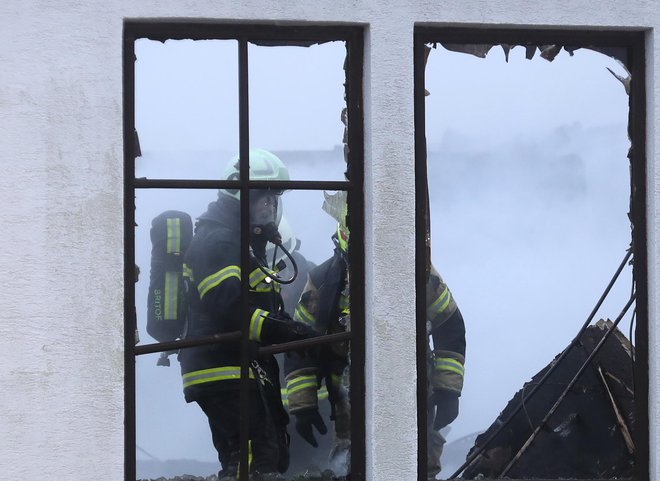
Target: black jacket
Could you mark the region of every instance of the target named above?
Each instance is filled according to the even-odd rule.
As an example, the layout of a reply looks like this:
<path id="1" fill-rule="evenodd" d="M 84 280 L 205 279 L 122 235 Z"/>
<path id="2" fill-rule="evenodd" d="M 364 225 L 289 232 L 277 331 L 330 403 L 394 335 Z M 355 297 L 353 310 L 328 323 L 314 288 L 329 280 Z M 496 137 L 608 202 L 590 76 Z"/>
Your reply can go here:
<path id="1" fill-rule="evenodd" d="M 239 331 L 242 325 L 240 313 L 241 303 L 240 234 L 239 201 L 227 196 L 220 196 L 198 220 L 192 242 L 185 256 L 186 273 L 189 277 L 189 315 L 187 338 Z M 217 390 L 238 389 L 240 370 L 240 340 L 180 350 L 179 356 L 186 400 L 192 402 Z M 249 268 L 250 285 L 249 298 L 249 336 L 256 344 L 277 342 L 269 334 L 269 327 L 281 313 L 282 303 L 279 284 L 270 281 L 258 267 L 256 258 L 251 256 Z M 267 372 L 270 383 L 279 390 L 278 365 L 273 355 L 258 360 L 260 366 Z"/>
<path id="2" fill-rule="evenodd" d="M 465 345 L 465 328 L 463 319 L 450 291 L 437 271 L 432 267 L 427 285 L 427 320 L 430 329 L 428 333 L 434 340 L 434 350 L 430 353 L 429 380 L 433 389 L 442 389 L 460 395 L 463 384 Z M 309 324 L 320 334 L 333 334 L 350 328 L 350 310 L 346 279 L 347 266 L 340 248 L 336 248 L 333 256 L 310 272 L 307 283 L 294 314 L 294 319 Z M 302 357 L 292 353 L 285 359 L 285 369 L 289 409 L 291 413 L 317 408 L 316 390 L 325 378 L 331 402 L 348 362 L 348 345 L 344 342 L 324 346 L 315 357 Z"/>

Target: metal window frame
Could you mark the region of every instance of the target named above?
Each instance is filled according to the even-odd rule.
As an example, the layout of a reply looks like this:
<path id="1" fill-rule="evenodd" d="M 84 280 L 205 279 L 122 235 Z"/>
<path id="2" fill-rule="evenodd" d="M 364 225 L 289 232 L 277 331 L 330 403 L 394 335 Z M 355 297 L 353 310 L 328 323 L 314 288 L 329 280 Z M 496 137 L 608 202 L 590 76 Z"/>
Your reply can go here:
<path id="1" fill-rule="evenodd" d="M 248 43 L 266 45 L 310 45 L 331 41 L 344 41 L 347 48 L 346 75 L 346 103 L 349 121 L 348 133 L 349 157 L 347 181 L 295 181 L 277 182 L 278 188 L 297 190 L 343 190 L 348 192 L 348 226 L 351 233 L 349 259 L 352 278 L 358 280 L 350 285 L 351 311 L 354 319 L 364 319 L 364 146 L 363 73 L 364 48 L 363 27 L 354 25 L 330 25 L 253 23 L 245 24 L 179 19 L 172 21 L 127 19 L 124 23 L 123 42 L 124 229 L 125 409 L 125 480 L 136 480 L 136 448 L 135 357 L 139 355 L 239 339 L 242 346 L 240 396 L 243 407 L 248 403 L 248 329 L 223 335 L 138 346 L 134 346 L 135 316 L 135 290 L 134 277 L 135 255 L 135 189 L 163 188 L 214 189 L 239 186 L 241 206 L 241 265 L 248 265 L 249 253 L 247 244 L 249 191 L 275 184 L 267 181 L 253 181 L 248 178 L 249 159 Z M 135 60 L 134 41 L 141 38 L 164 41 L 169 39 L 220 40 L 236 40 L 238 44 L 239 92 L 239 125 L 240 181 L 182 179 L 135 179 L 135 158 L 139 148 L 134 138 L 135 120 Z M 351 479 L 365 480 L 365 384 L 364 375 L 365 353 L 365 332 L 363 323 L 353 323 L 350 332 L 319 337 L 315 339 L 259 348 L 260 354 L 270 354 L 301 346 L 351 340 L 351 406 L 352 412 Z M 241 480 L 248 480 L 248 424 L 247 409 L 241 409 Z M 248 326 L 248 277 L 242 275 L 242 317 Z"/>
<path id="2" fill-rule="evenodd" d="M 415 160 L 416 166 L 416 302 L 418 399 L 418 481 L 426 481 L 427 461 L 426 423 L 427 419 L 427 390 L 426 353 L 428 342 L 426 331 L 426 279 L 425 268 L 427 260 L 425 229 L 428 208 L 427 197 L 428 193 L 425 124 L 425 66 L 424 45 L 430 43 L 536 45 L 568 45 L 573 46 L 622 47 L 627 49 L 629 62 L 627 66 L 632 78 L 629 105 L 628 129 L 631 142 L 631 221 L 633 225 L 633 277 L 636 284 L 636 303 L 635 360 L 635 393 L 636 426 L 635 435 L 635 480 L 645 481 L 650 479 L 649 449 L 648 382 L 648 278 L 646 190 L 646 49 L 644 28 L 624 30 L 580 27 L 575 29 L 535 28 L 467 27 L 444 27 L 419 24 L 414 29 Z"/>

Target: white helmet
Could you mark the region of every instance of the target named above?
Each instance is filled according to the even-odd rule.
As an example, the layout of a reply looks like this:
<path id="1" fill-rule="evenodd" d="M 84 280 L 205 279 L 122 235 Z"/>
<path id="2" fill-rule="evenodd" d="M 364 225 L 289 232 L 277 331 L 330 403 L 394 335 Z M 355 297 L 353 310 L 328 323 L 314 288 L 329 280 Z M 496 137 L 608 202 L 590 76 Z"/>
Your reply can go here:
<path id="1" fill-rule="evenodd" d="M 257 148 L 249 150 L 249 175 L 251 180 L 266 180 L 285 181 L 289 180 L 289 175 L 288 170 L 280 158 L 266 150 Z M 223 175 L 224 179 L 229 180 L 237 180 L 240 178 L 239 167 L 239 155 L 230 160 L 225 169 Z M 221 189 L 219 193 L 239 199 L 238 189 Z M 279 190 L 279 194 L 283 193 Z"/>

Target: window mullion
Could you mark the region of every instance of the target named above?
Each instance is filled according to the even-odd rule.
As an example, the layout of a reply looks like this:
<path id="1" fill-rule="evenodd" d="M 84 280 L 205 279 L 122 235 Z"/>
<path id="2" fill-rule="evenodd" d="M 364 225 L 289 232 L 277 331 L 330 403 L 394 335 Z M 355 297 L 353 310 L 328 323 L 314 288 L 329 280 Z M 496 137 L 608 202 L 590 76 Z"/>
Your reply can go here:
<path id="1" fill-rule="evenodd" d="M 249 233 L 249 112 L 248 91 L 248 44 L 245 39 L 241 39 L 238 44 L 239 96 L 239 137 L 240 207 L 240 231 L 241 241 L 240 245 L 241 267 L 241 346 L 240 409 L 240 457 L 239 480 L 244 481 L 248 480 L 249 462 L 249 361 L 248 351 L 249 345 L 248 329 L 249 317 L 249 305 L 248 301 L 250 256 L 248 239 Z"/>
<path id="2" fill-rule="evenodd" d="M 427 477 L 427 415 L 428 379 L 427 366 L 426 300 L 426 282 L 428 275 L 427 268 L 430 264 L 430 219 L 428 189 L 425 126 L 425 106 L 424 102 L 425 82 L 425 45 L 417 36 L 414 48 L 415 61 L 414 82 L 414 96 L 416 104 L 415 114 L 416 156 L 416 231 L 416 321 L 417 374 L 418 456 L 418 481 L 425 481 Z"/>
<path id="3" fill-rule="evenodd" d="M 134 349 L 136 342 L 135 335 L 137 323 L 135 304 L 135 231 L 133 227 L 135 223 L 135 145 L 133 141 L 135 129 L 135 38 L 131 35 L 125 35 L 124 40 L 124 46 L 123 67 L 124 71 L 123 106 L 125 118 L 124 127 L 124 177 L 125 181 L 124 198 L 124 259 L 125 263 L 124 286 L 124 294 L 125 298 L 124 309 L 125 328 L 124 343 L 125 380 L 124 384 L 125 402 L 125 431 L 124 435 L 125 449 L 124 474 L 126 479 L 136 479 L 136 381 Z"/>

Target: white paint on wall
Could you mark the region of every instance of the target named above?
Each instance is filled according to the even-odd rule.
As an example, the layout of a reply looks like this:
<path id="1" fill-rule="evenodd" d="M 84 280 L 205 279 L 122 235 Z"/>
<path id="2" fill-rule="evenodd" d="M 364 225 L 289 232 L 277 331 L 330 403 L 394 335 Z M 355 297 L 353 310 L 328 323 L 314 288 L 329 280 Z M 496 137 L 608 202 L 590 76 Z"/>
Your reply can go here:
<path id="1" fill-rule="evenodd" d="M 0 468 L 5 479 L 123 480 L 123 223 L 122 96 L 122 25 L 125 18 L 184 18 L 226 21 L 261 21 L 364 24 L 366 34 L 365 73 L 367 333 L 367 478 L 382 481 L 416 478 L 415 383 L 401 381 L 414 378 L 414 300 L 412 284 L 414 269 L 414 174 L 412 34 L 415 23 L 547 26 L 598 26 L 653 29 L 660 25 L 660 13 L 655 2 L 643 0 L 594 2 L 585 0 L 543 2 L 539 0 L 457 1 L 329 1 L 309 2 L 250 0 L 235 2 L 228 0 L 103 0 L 76 1 L 8 0 L 0 3 L 0 137 L 3 167 L 0 188 L 5 245 L 0 260 L 6 274 L 3 293 L 6 309 L 0 332 L 3 359 L 0 377 L 5 392 L 0 398 Z M 660 215 L 660 174 L 654 148 L 660 137 L 660 106 L 657 102 L 660 52 L 650 32 L 647 39 L 649 241 L 651 477 L 659 480 L 660 340 L 657 335 Z M 403 416 L 399 406 L 412 406 Z"/>

